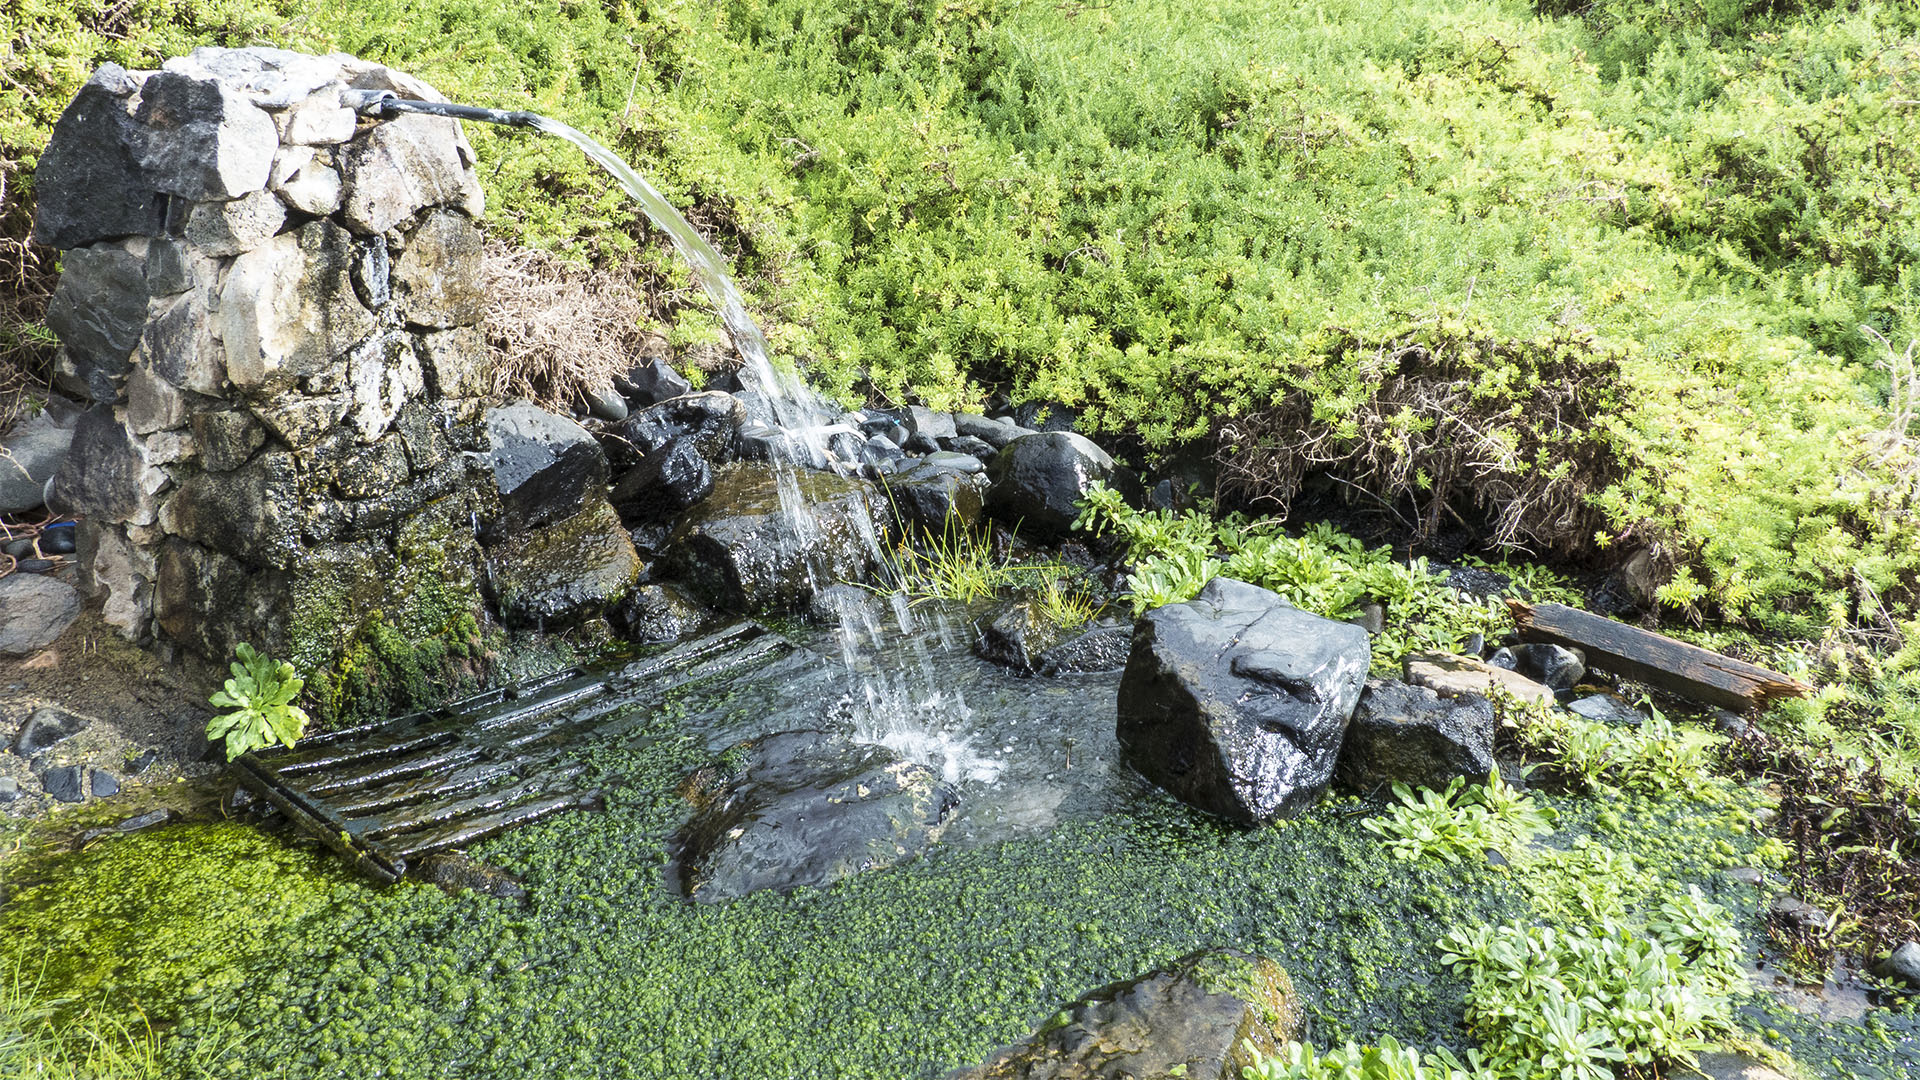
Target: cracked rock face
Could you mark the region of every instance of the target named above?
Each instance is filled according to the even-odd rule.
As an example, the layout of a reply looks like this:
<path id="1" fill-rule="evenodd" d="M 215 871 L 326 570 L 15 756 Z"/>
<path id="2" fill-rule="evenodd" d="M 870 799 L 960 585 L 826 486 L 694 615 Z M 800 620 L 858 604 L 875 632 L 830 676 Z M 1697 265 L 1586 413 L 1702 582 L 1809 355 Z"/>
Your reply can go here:
<path id="1" fill-rule="evenodd" d="M 1368 635 L 1361 627 L 1304 613 L 1268 589 L 1217 577 L 1193 601 L 1156 608 L 1138 620 L 1119 696 L 1117 733 L 1126 761 L 1146 777 L 1183 801 L 1239 824 L 1261 824 L 1299 813 L 1311 805 L 1327 787 L 1371 661 Z"/>

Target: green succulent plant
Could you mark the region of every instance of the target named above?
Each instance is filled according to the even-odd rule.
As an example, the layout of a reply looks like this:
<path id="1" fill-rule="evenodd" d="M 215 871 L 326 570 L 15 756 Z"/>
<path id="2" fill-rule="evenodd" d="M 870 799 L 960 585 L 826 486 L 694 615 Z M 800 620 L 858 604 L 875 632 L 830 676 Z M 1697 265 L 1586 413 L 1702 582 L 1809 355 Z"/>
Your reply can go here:
<path id="1" fill-rule="evenodd" d="M 292 746 L 303 733 L 310 717 L 293 703 L 305 685 L 292 664 L 267 658 L 243 642 L 236 647 L 237 660 L 230 665 L 233 676 L 208 699 L 216 707 L 233 709 L 210 720 L 207 729 L 208 741 L 223 742 L 229 762 L 247 752 L 275 745 Z"/>

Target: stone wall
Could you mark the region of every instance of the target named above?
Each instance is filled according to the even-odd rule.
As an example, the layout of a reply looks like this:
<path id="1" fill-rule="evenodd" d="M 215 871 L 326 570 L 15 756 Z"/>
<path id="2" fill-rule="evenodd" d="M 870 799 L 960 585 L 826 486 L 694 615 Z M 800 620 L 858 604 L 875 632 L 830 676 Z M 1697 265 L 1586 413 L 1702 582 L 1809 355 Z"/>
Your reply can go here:
<path id="1" fill-rule="evenodd" d="M 406 75 L 340 55 L 318 58 L 273 49 L 201 49 L 144 73 L 103 66 L 64 112 L 38 168 L 35 239 L 63 250 L 61 277 L 46 318 L 62 342 L 57 385 L 86 402 L 67 461 L 51 483 L 53 505 L 81 520 L 81 565 L 110 622 L 129 638 L 222 659 L 245 640 L 320 676 L 319 705 L 337 704 L 380 651 L 462 646 L 484 611 L 475 523 L 491 515 L 481 392 L 485 378 L 478 216 L 483 208 L 471 150 L 456 121 L 413 115 L 371 124 L 341 103 L 347 89 L 389 90 L 407 98 L 441 100 L 431 89 Z"/>

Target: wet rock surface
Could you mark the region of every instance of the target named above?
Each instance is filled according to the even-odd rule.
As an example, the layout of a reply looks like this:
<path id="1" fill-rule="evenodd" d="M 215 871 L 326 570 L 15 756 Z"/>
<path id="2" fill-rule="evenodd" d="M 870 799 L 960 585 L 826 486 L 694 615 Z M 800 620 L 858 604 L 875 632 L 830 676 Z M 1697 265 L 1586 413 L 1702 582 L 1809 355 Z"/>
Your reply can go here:
<path id="1" fill-rule="evenodd" d="M 1571 690 L 1586 674 L 1585 658 L 1579 651 L 1552 644 L 1528 643 L 1504 647 L 1496 651 L 1487 661 L 1492 666 L 1512 670 L 1555 691 Z"/>
<path id="2" fill-rule="evenodd" d="M 609 621 L 624 638 L 639 643 L 663 643 L 691 637 L 717 624 L 719 617 L 676 584 L 644 584 L 635 588 L 609 613 Z"/>
<path id="3" fill-rule="evenodd" d="M 882 476 L 881 481 L 902 528 L 916 528 L 936 534 L 949 527 L 950 519 L 956 526 L 972 526 L 979 521 L 984 504 L 985 485 L 979 476 L 944 467 L 938 462 L 921 461 Z"/>
<path id="4" fill-rule="evenodd" d="M 1273 961 L 1232 950 L 1216 949 L 1192 953 L 1145 975 L 1097 990 L 1064 1007 L 1047 1027 L 978 1066 L 949 1074 L 948 1080 L 1236 1080 L 1253 1062 L 1245 1043 L 1266 1055 L 1303 1034 L 1303 1011 L 1287 974 Z"/>
<path id="5" fill-rule="evenodd" d="M 682 435 L 644 458 L 619 478 L 612 491 L 611 500 L 623 519 L 630 524 L 667 521 L 708 496 L 714 487 L 714 467 L 699 452 L 692 437 Z"/>
<path id="6" fill-rule="evenodd" d="M 1370 662 L 1368 637 L 1362 628 L 1304 613 L 1268 590 L 1226 578 L 1214 578 L 1193 601 L 1152 610 L 1135 624 L 1131 653 L 1120 690 L 1117 732 L 1127 763 L 1181 800 L 1239 824 L 1259 824 L 1300 812 L 1318 798 L 1331 779 L 1343 737 Z"/>
<path id="7" fill-rule="evenodd" d="M 500 498 L 501 518 L 498 528 L 509 534 L 573 517 L 603 497 L 608 479 L 608 461 L 593 437 L 578 424 L 522 401 L 505 407 L 486 410 L 486 421 L 490 450 L 488 462 Z"/>
<path id="8" fill-rule="evenodd" d="M 1094 482 L 1110 479 L 1116 466 L 1112 458 L 1092 441 L 1071 432 L 1052 432 L 1019 437 L 1005 444 L 988 466 L 987 509 L 995 518 L 1042 537 L 1067 533 L 1079 513 L 1077 504 Z"/>
<path id="9" fill-rule="evenodd" d="M 765 889 L 785 891 L 804 885 L 819 887 L 849 875 L 893 864 L 918 854 L 938 840 L 948 816 L 958 803 L 958 793 L 925 766 L 905 761 L 889 749 L 816 730 L 777 733 L 730 749 L 719 762 L 694 774 L 682 789 L 696 810 L 676 839 L 678 883 L 688 896 L 704 902 L 726 901 Z"/>
<path id="10" fill-rule="evenodd" d="M 1444 699 L 1431 689 L 1390 680 L 1369 679 L 1349 723 L 1337 770 L 1341 784 L 1369 794 L 1395 783 L 1443 790 L 1453 778 L 1463 777 L 1470 783 L 1486 783 L 1494 766 L 1493 749 L 1495 718 L 1490 701 L 1476 694 Z"/>
<path id="11" fill-rule="evenodd" d="M 603 500 L 568 519 L 515 537 L 488 550 L 489 588 L 503 620 L 512 626 L 542 629 L 566 627 L 601 614 L 624 597 L 642 571 L 642 563 L 621 521 Z"/>
<path id="12" fill-rule="evenodd" d="M 11 748 L 16 755 L 31 758 L 85 731 L 91 725 L 88 719 L 54 706 L 44 706 L 33 711 L 20 729 Z"/>
<path id="13" fill-rule="evenodd" d="M 733 460 L 736 439 L 747 418 L 746 408 L 737 397 L 715 390 L 677 396 L 637 411 L 619 424 L 605 429 L 601 442 L 614 469 L 628 469 L 677 440 L 686 440 L 697 454 L 715 466 Z"/>
<path id="14" fill-rule="evenodd" d="M 785 481 L 775 468 L 757 463 L 738 463 L 720 472 L 711 495 L 680 522 L 669 542 L 668 570 L 710 606 L 735 614 L 802 609 L 817 588 L 832 582 L 861 582 L 873 571 L 882 502 L 872 483 L 804 470 L 791 472 Z M 812 522 L 797 522 L 781 508 L 780 487 L 784 481 L 811 509 Z"/>
<path id="15" fill-rule="evenodd" d="M 1039 675 L 1054 676 L 1063 674 L 1120 671 L 1126 666 L 1131 651 L 1132 629 L 1123 625 L 1097 627 L 1078 633 L 1043 651 L 1038 656 L 1037 671 Z"/>

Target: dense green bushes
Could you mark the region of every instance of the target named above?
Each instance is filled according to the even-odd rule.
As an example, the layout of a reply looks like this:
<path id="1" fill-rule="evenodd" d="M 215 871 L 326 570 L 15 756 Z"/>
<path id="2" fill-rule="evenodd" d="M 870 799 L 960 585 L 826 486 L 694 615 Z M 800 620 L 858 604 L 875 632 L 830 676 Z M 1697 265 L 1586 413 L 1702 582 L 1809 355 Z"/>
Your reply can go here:
<path id="1" fill-rule="evenodd" d="M 348 50 L 417 72 L 456 99 L 549 111 L 616 145 L 722 244 L 779 346 L 835 393 L 961 406 L 998 389 L 1075 405 L 1093 428 L 1134 430 L 1151 447 L 1212 435 L 1227 417 L 1277 423 L 1302 411 L 1338 430 L 1345 406 L 1386 405 L 1336 442 L 1355 457 L 1317 465 L 1362 478 L 1383 430 L 1478 431 L 1491 446 L 1516 445 L 1531 480 L 1572 470 L 1535 516 L 1524 495 L 1481 509 L 1500 539 L 1577 555 L 1649 545 L 1683 573 L 1665 599 L 1801 633 L 1863 618 L 1863 595 L 1912 620 L 1916 580 L 1910 438 L 1886 455 L 1886 382 L 1863 324 L 1901 346 L 1919 333 L 1920 55 L 1908 9 L 1760 0 L 1606 0 L 1574 4 L 1336 2 L 1307 7 L 1268 0 L 1173 8 L 1131 0 L 1084 6 L 1017 0 L 874 0 L 832 5 L 776 0 L 500 4 L 497 0 L 383 0 L 299 14 L 288 0 L 138 0 L 101 15 L 74 0 L 33 0 L 10 10 L 0 133 L 12 197 L 55 112 L 96 60 L 148 65 L 199 40 Z M 498 231 L 593 262 L 637 261 L 653 312 L 679 343 L 711 340 L 714 326 L 682 270 L 610 186 L 563 144 L 476 130 Z M 1423 415 L 1394 402 L 1365 358 L 1427 335 L 1475 346 L 1451 352 L 1438 389 L 1473 406 L 1460 416 Z M 1378 491 L 1432 509 L 1519 483 L 1497 468 L 1438 478 L 1414 465 Z M 1557 387 L 1570 341 L 1602 374 L 1571 395 L 1571 421 L 1547 441 L 1525 390 Z"/>

